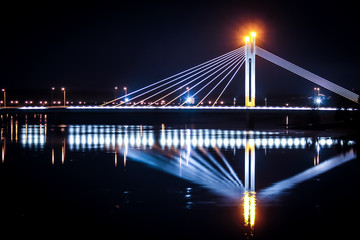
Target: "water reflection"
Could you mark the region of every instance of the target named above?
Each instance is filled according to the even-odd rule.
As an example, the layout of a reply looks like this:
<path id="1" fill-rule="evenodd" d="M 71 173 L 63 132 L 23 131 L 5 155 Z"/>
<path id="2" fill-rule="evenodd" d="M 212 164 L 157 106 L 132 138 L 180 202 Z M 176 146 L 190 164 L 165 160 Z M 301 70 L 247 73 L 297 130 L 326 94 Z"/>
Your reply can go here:
<path id="1" fill-rule="evenodd" d="M 356 158 L 355 152 L 352 149 L 345 153 L 346 154 L 341 154 L 326 160 L 319 164 L 302 172 L 291 177 L 278 182 L 274 184 L 267 188 L 263 189 L 259 192 L 259 198 L 266 200 L 274 200 L 277 196 L 281 194 L 286 190 L 291 188 L 300 183 L 310 179 L 316 176 L 326 172 L 338 166 Z"/>
<path id="2" fill-rule="evenodd" d="M 162 129 L 159 138 L 157 132 L 150 126 L 137 126 L 81 125 L 68 125 L 68 143 L 70 150 L 94 150 L 98 149 L 113 150 L 117 147 L 128 147 L 142 149 L 152 149 L 154 145 L 159 145 L 163 149 L 189 147 L 198 148 L 198 147 L 227 149 L 232 148 L 242 149 L 246 148 L 249 139 L 256 149 L 265 149 L 270 148 L 303 149 L 316 143 L 317 149 L 329 147 L 339 144 L 339 140 L 328 137 L 299 137 L 285 136 L 278 132 L 243 131 L 237 130 L 193 129 Z M 21 142 L 24 147 L 39 149 L 43 148 L 46 142 L 47 126 L 42 124 L 36 125 L 24 124 L 21 129 Z"/>
<path id="3" fill-rule="evenodd" d="M 73 152 L 102 151 L 112 154 L 115 167 L 127 167 L 127 161 L 136 161 L 199 185 L 223 197 L 227 203 L 238 204 L 242 200 L 242 212 L 244 224 L 252 230 L 255 225 L 257 201 L 273 200 L 278 198 L 281 194 L 298 184 L 336 167 L 356 157 L 355 153 L 351 150 L 344 154 L 320 159 L 321 150 L 346 145 L 351 146 L 355 142 L 327 137 L 309 137 L 304 134 L 288 134 L 290 131 L 251 131 L 235 129 L 214 129 L 204 128 L 194 129 L 173 127 L 144 125 L 81 125 L 51 126 L 50 130 L 58 133 L 49 137 L 49 127 L 43 117 L 38 117 L 39 122 L 35 124 L 26 123 L 20 125 L 17 119 L 10 118 L 10 124 L 1 126 L 1 152 L 2 164 L 6 158 L 6 148 L 9 143 L 19 143 L 23 148 L 43 152 L 48 145 L 51 150 L 50 161 L 53 166 L 57 162 L 66 163 L 68 155 L 67 151 Z M 314 166 L 297 174 L 259 189 L 256 188 L 256 158 L 261 151 L 265 152 L 269 150 L 285 150 L 289 152 L 302 150 L 311 152 L 310 163 Z M 187 187 L 184 194 L 186 209 L 191 209 L 194 204 L 192 187 Z M 233 152 L 236 162 L 229 162 L 229 152 Z M 242 154 L 236 155 L 237 150 Z"/>
<path id="4" fill-rule="evenodd" d="M 245 226 L 250 227 L 252 230 L 255 224 L 256 206 L 256 194 L 257 193 L 253 192 L 246 191 L 244 194 L 243 200 L 243 204 L 244 222 Z"/>

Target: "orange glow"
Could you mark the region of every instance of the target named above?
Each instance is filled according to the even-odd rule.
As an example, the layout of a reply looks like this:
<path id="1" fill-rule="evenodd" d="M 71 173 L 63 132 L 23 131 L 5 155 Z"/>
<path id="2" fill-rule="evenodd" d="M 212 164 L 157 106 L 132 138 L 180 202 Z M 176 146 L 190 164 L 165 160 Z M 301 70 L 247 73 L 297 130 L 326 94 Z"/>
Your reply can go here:
<path id="1" fill-rule="evenodd" d="M 248 43 L 250 41 L 250 37 L 248 36 L 245 37 L 245 42 Z"/>
<path id="2" fill-rule="evenodd" d="M 265 31 L 266 27 L 265 23 L 261 20 L 257 19 L 250 20 L 250 22 L 247 20 L 239 22 L 238 22 L 237 26 L 234 26 L 233 36 L 235 36 L 236 41 L 236 45 L 239 46 L 243 46 L 244 44 L 244 40 L 246 36 L 253 37 L 257 37 L 257 45 L 263 41 L 266 33 Z"/>
<path id="3" fill-rule="evenodd" d="M 243 200 L 243 204 L 244 222 L 245 226 L 249 226 L 252 228 L 253 228 L 255 224 L 256 206 L 256 197 L 255 192 L 250 192 L 246 191 Z"/>

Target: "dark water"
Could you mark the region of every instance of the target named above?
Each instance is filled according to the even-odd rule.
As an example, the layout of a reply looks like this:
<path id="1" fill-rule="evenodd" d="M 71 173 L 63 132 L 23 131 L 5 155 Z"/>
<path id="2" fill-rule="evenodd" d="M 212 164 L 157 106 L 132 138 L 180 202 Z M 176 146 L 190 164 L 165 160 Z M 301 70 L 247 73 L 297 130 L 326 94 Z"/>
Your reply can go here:
<path id="1" fill-rule="evenodd" d="M 303 237 L 310 239 L 323 238 L 329 236 L 352 236 L 357 233 L 360 197 L 359 162 L 356 158 L 356 142 L 333 132 L 312 132 L 281 129 L 249 131 L 226 125 L 121 125 L 51 125 L 44 116 L 38 115 L 30 123 L 10 116 L 1 124 L 1 147 L 0 182 L 1 186 L 0 205 L 1 231 L 5 234 L 45 237 L 68 236 L 114 238 L 154 237 L 164 239 L 288 239 Z"/>

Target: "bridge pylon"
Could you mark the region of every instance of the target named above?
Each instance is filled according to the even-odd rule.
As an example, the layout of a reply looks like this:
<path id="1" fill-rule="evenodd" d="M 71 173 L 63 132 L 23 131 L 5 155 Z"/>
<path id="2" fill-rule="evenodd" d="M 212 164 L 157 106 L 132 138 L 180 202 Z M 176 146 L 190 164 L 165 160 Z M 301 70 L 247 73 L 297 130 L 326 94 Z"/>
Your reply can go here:
<path id="1" fill-rule="evenodd" d="M 245 106 L 250 107 L 254 107 L 255 105 L 255 49 L 256 51 L 255 42 L 256 32 L 251 32 L 250 37 L 245 37 Z"/>

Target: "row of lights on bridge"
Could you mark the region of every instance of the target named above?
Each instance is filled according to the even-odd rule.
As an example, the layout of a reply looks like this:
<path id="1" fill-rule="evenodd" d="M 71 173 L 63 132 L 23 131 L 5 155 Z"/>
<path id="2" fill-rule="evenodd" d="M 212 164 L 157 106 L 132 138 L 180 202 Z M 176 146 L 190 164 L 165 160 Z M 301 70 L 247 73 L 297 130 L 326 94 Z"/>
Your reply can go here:
<path id="1" fill-rule="evenodd" d="M 51 101 L 41 100 L 37 103 L 42 106 L 46 106 L 53 105 L 51 106 L 72 105 L 77 104 L 82 105 L 86 105 L 86 101 L 80 101 L 76 102 L 70 101 L 66 101 L 66 91 L 65 87 L 62 87 L 61 90 L 63 93 L 64 100 L 62 101 Z M 323 94 L 320 94 L 320 88 L 316 86 L 313 90 L 317 92 L 317 96 L 314 99 L 314 103 L 319 106 L 322 102 Z M 4 89 L 0 89 L 3 93 L 3 100 L 0 101 L 0 105 L 6 107 L 6 90 Z M 8 102 L 11 105 L 19 105 L 21 101 L 17 100 L 12 100 Z M 26 105 L 31 105 L 36 104 L 36 102 L 31 100 L 25 100 L 24 103 Z M 114 97 L 117 98 L 117 92 L 118 88 L 116 85 L 114 88 Z M 189 104 L 193 103 L 194 99 L 186 99 L 186 100 Z M 163 100 L 157 105 L 164 105 L 167 101 Z M 127 87 L 123 87 L 124 92 L 126 97 L 127 93 Z M 55 91 L 55 87 L 52 87 L 51 98 L 53 98 L 53 91 Z M 251 36 L 251 37 L 255 37 L 257 33 L 253 32 L 252 31 Z M 246 37 L 245 41 L 250 41 L 250 37 Z M 210 106 L 213 102 L 211 100 L 207 102 Z M 224 105 L 224 101 L 219 101 L 219 104 Z M 234 103 L 233 101 L 234 107 L 236 104 L 236 98 L 234 98 Z M 128 104 L 132 104 L 127 100 L 129 99 L 125 99 L 125 102 L 128 102 Z M 265 98 L 265 105 L 267 105 L 267 98 Z M 139 104 L 144 105 L 146 105 L 146 103 L 142 102 Z M 199 104 L 204 105 L 204 101 Z M 286 102 L 285 106 L 289 106 L 288 102 L 287 104 Z"/>

